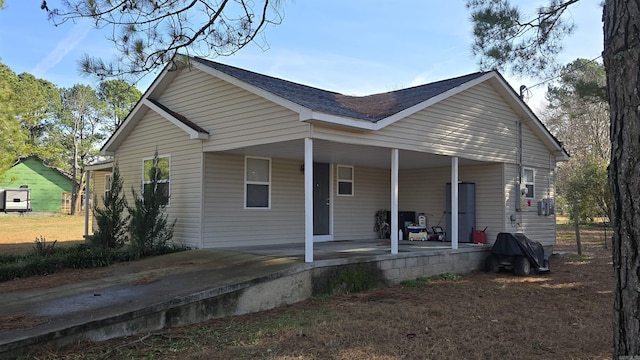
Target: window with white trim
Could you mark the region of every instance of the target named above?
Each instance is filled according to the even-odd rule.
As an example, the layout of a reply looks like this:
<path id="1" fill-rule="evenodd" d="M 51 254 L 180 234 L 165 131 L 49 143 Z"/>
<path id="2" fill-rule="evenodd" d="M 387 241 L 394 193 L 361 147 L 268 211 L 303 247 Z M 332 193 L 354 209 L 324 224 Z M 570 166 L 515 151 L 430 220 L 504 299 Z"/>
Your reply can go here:
<path id="1" fill-rule="evenodd" d="M 109 190 L 110 192 L 112 174 L 110 173 L 105 175 L 104 195 L 105 200 L 108 196 Z"/>
<path id="2" fill-rule="evenodd" d="M 527 198 L 535 198 L 535 172 L 533 168 L 523 168 L 522 181 L 523 186 L 527 189 L 527 192 L 525 196 Z"/>
<path id="3" fill-rule="evenodd" d="M 245 157 L 245 208 L 270 208 L 271 173 L 271 158 Z"/>
<path id="4" fill-rule="evenodd" d="M 337 165 L 337 195 L 342 196 L 354 196 L 354 170 L 353 166 Z"/>
<path id="5" fill-rule="evenodd" d="M 162 156 L 158 156 L 158 166 L 157 164 L 158 175 L 157 190 L 164 193 L 167 197 L 167 207 L 170 202 L 170 155 L 164 155 Z M 154 157 L 143 159 L 143 183 L 142 189 L 143 193 L 151 190 L 152 182 L 154 175 L 153 171 Z"/>

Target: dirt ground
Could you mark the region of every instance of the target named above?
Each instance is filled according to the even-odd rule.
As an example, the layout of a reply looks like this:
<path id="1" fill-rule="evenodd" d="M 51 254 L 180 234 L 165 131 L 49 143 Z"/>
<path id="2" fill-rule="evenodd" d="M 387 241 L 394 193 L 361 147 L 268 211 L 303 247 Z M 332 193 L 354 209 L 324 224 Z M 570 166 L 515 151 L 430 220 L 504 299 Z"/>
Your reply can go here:
<path id="1" fill-rule="evenodd" d="M 560 254 L 551 257 L 551 274 L 521 278 L 507 272 L 496 274 L 479 272 L 367 291 L 359 293 L 312 299 L 294 305 L 260 313 L 215 320 L 201 324 L 104 342 L 75 344 L 61 349 L 41 346 L 28 358 L 47 359 L 103 359 L 107 358 L 184 359 L 498 359 L 609 359 L 612 348 L 612 291 L 613 277 L 610 251 L 603 246 L 604 235 L 601 231 L 587 230 L 582 232 L 583 256 L 576 255 L 575 238 L 571 230 L 560 230 L 555 251 Z M 94 270 L 81 270 L 22 280 L 22 286 L 39 287 L 95 275 Z"/>

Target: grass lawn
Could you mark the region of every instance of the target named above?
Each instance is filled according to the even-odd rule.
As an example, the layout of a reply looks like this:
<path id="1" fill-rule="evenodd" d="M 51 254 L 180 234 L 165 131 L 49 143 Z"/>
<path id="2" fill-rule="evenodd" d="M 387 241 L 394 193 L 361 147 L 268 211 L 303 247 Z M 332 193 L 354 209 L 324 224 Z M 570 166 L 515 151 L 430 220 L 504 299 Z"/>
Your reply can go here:
<path id="1" fill-rule="evenodd" d="M 39 216 L 31 214 L 27 214 L 23 216 L 6 215 L 0 216 L 0 254 L 21 253 L 31 250 L 36 238 L 44 237 L 48 243 L 57 240 L 60 245 L 75 243 L 79 241 L 83 241 L 84 229 L 84 216 L 79 215 L 73 216 L 68 215 L 46 216 Z"/>

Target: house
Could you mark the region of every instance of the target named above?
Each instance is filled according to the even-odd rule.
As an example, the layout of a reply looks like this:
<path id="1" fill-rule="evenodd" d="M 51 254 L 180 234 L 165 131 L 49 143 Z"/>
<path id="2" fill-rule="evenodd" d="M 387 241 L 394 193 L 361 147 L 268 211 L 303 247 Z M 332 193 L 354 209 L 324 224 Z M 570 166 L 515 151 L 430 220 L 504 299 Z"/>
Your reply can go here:
<path id="1" fill-rule="evenodd" d="M 143 175 L 157 150 L 163 170 L 162 186 L 170 195 L 167 214 L 177 220 L 174 238 L 193 248 L 205 248 L 275 244 L 305 244 L 306 261 L 313 261 L 313 241 L 377 239 L 373 217 L 378 209 L 388 209 L 391 215 L 391 253 L 397 253 L 399 240 L 407 214 L 426 214 L 428 227 L 438 224 L 445 227 L 454 250 L 460 242 L 471 242 L 471 228 L 485 229 L 490 243 L 499 232 L 522 232 L 547 246 L 555 245 L 554 178 L 556 163 L 567 160 L 569 155 L 497 71 L 480 72 L 410 88 L 366 96 L 348 96 L 287 81 L 200 58 L 185 55 L 163 70 L 101 151 L 115 158 L 123 178 L 127 197 L 132 187 L 141 192 L 148 179 Z M 471 192 L 449 184 L 474 184 Z M 470 208 L 459 199 L 472 199 Z M 464 213 L 475 210 L 473 219 Z"/>
<path id="2" fill-rule="evenodd" d="M 0 180 L 0 188 L 18 188 L 21 186 L 26 186 L 30 189 L 31 207 L 33 212 L 62 212 L 66 205 L 70 206 L 72 182 L 71 178 L 66 174 L 57 168 L 50 166 L 44 161 L 36 156 L 29 156 L 18 160 L 14 164 L 4 175 Z"/>

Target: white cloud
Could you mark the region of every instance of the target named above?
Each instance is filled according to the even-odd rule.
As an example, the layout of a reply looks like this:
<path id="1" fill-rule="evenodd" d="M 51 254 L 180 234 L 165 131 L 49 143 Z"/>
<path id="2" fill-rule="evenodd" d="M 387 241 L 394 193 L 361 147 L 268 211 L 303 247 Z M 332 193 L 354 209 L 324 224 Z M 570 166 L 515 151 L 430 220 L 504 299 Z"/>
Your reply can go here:
<path id="1" fill-rule="evenodd" d="M 45 78 L 47 72 L 61 62 L 65 57 L 68 54 L 77 47 L 80 42 L 85 39 L 92 27 L 88 21 L 81 21 L 73 26 L 65 38 L 59 41 L 54 49 L 49 52 L 34 68 L 31 72 L 36 76 Z"/>

